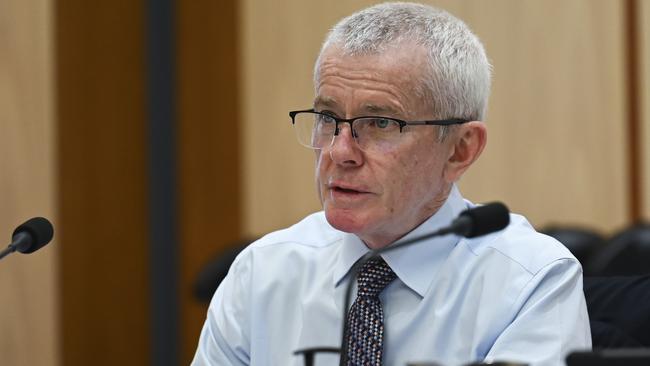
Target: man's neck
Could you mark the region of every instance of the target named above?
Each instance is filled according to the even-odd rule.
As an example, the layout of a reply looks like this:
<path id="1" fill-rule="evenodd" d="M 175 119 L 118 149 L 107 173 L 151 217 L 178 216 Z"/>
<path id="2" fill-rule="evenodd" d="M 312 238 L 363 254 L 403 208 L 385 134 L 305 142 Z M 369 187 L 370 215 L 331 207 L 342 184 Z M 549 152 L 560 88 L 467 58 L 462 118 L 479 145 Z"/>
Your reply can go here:
<path id="1" fill-rule="evenodd" d="M 380 249 L 386 247 L 399 240 L 408 234 L 437 213 L 447 200 L 452 189 L 453 185 L 449 185 L 448 189 L 444 189 L 438 197 L 430 203 L 419 217 L 420 219 L 412 220 L 413 224 L 407 226 L 403 229 L 396 233 L 384 232 L 375 233 L 374 235 L 357 235 L 369 249 L 374 250 Z"/>

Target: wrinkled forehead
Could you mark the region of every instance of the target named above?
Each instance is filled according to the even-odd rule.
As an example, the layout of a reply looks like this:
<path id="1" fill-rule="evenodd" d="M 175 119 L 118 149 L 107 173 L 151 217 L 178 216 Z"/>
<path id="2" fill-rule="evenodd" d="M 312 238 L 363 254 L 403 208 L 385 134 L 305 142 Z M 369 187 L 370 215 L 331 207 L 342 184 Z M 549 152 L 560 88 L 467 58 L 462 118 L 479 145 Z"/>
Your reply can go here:
<path id="1" fill-rule="evenodd" d="M 353 106 L 358 113 L 407 117 L 412 113 L 422 110 L 429 112 L 430 104 L 425 98 L 425 85 L 427 61 L 426 53 L 422 48 L 409 45 L 388 48 L 380 53 L 351 54 L 335 47 L 324 50 L 319 61 L 318 75 L 315 81 L 315 107 L 337 110 L 344 105 Z"/>
<path id="2" fill-rule="evenodd" d="M 430 59 L 426 48 L 411 41 L 404 41 L 386 45 L 373 51 L 350 51 L 336 44 L 329 45 L 322 50 L 316 62 L 314 73 L 314 85 L 317 89 L 324 68 L 334 67 L 340 70 L 375 73 L 377 77 L 386 76 L 396 78 L 404 82 L 412 82 L 414 87 L 418 87 L 426 77 L 427 73 L 431 70 L 430 65 Z"/>

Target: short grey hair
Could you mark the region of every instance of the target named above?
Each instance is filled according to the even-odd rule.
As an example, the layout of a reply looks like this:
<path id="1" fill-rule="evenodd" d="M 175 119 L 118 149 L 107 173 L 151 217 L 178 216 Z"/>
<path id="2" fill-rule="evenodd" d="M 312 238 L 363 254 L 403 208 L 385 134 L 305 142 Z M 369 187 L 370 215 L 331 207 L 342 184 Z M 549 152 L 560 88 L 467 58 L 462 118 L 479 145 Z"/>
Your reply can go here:
<path id="1" fill-rule="evenodd" d="M 482 44 L 465 23 L 445 11 L 421 4 L 396 2 L 379 4 L 359 11 L 341 20 L 331 29 L 324 42 L 314 68 L 314 81 L 316 86 L 319 78 L 320 60 L 325 50 L 331 46 L 335 46 L 348 55 L 380 54 L 390 46 L 409 41 L 422 46 L 428 51 L 430 68 L 422 78 L 423 84 L 418 86 L 419 94 L 430 99 L 437 118 L 458 118 L 483 121 L 485 117 L 490 90 L 491 75 L 491 67 Z M 441 130 L 441 137 L 447 134 Z"/>

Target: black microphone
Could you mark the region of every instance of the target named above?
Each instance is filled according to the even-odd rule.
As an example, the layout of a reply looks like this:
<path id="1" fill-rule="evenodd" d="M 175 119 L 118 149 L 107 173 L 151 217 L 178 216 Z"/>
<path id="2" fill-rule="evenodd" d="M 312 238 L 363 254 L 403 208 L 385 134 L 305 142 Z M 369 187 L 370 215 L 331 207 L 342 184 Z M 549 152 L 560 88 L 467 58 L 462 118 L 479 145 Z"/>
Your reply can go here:
<path id="1" fill-rule="evenodd" d="M 468 238 L 472 238 L 481 236 L 498 231 L 506 227 L 509 223 L 509 209 L 502 203 L 498 202 L 494 202 L 466 210 L 460 213 L 458 217 L 449 226 L 438 231 L 438 235 L 443 235 L 447 233 L 453 233 Z"/>
<path id="2" fill-rule="evenodd" d="M 26 254 L 31 253 L 41 248 L 50 242 L 53 237 L 53 226 L 48 220 L 42 217 L 36 217 L 26 221 L 15 229 L 12 235 L 12 241 L 9 246 L 0 252 L 0 259 L 16 251 Z"/>
<path id="3" fill-rule="evenodd" d="M 509 210 L 503 203 L 497 202 L 493 202 L 481 206 L 477 206 L 466 210 L 460 213 L 458 217 L 448 226 L 431 233 L 423 235 L 379 249 L 370 251 L 354 264 L 350 271 L 354 276 L 347 285 L 345 296 L 343 311 L 343 328 L 341 344 L 340 366 L 347 365 L 347 349 L 346 336 L 348 332 L 347 326 L 348 320 L 348 310 L 350 305 L 351 299 L 352 286 L 358 274 L 359 269 L 367 262 L 377 257 L 383 253 L 407 246 L 435 237 L 450 234 L 454 234 L 468 238 L 473 238 L 489 234 L 503 229 L 508 226 L 510 221 Z"/>

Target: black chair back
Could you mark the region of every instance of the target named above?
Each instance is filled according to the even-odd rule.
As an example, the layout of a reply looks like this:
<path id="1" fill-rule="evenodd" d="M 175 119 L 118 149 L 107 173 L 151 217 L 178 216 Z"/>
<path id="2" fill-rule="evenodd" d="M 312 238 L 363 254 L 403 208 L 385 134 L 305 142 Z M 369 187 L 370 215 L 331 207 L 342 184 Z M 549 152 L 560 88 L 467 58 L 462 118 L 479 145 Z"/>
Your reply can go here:
<path id="1" fill-rule="evenodd" d="M 609 277 L 584 277 L 584 291 L 589 315 L 592 334 L 593 349 L 650 347 L 650 275 L 643 276 Z"/>
<path id="2" fill-rule="evenodd" d="M 650 223 L 634 225 L 622 231 L 609 239 L 607 245 L 604 247 L 585 264 L 585 272 L 599 276 L 630 276 L 650 274 Z"/>

